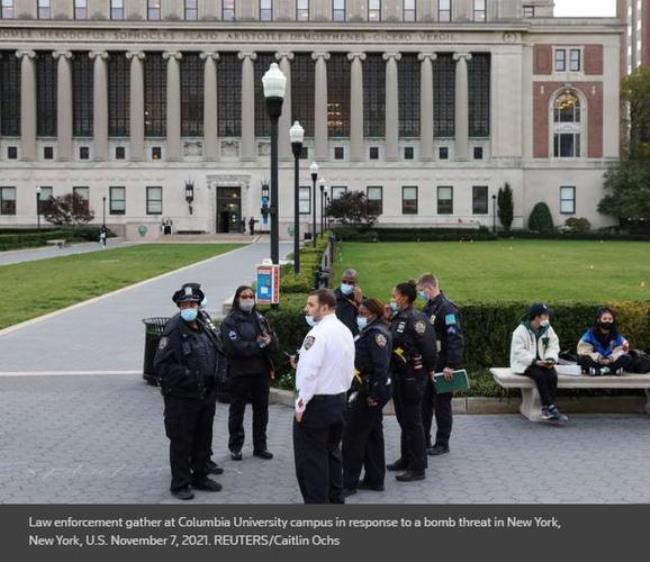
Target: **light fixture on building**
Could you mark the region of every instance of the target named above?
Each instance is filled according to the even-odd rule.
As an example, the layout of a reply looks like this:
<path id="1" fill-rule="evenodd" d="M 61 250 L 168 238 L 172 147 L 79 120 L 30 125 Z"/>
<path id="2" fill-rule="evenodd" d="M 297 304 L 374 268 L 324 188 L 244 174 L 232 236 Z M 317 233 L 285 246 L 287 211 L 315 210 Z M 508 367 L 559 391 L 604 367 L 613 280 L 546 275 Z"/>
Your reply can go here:
<path id="1" fill-rule="evenodd" d="M 192 180 L 188 179 L 185 183 L 185 199 L 188 204 L 189 214 L 192 215 L 193 211 L 192 204 L 194 200 L 194 184 Z"/>

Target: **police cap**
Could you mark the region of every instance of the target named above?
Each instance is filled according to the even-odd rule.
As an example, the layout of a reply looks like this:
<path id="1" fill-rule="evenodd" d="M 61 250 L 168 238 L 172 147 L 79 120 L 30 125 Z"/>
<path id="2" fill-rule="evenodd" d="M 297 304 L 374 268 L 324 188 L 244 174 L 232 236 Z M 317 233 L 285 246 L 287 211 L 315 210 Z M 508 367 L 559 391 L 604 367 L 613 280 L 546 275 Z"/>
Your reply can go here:
<path id="1" fill-rule="evenodd" d="M 175 292 L 172 298 L 173 302 L 179 305 L 183 302 L 195 302 L 200 303 L 204 300 L 205 296 L 203 292 L 200 288 L 200 283 L 186 283 L 181 288 L 181 289 Z"/>

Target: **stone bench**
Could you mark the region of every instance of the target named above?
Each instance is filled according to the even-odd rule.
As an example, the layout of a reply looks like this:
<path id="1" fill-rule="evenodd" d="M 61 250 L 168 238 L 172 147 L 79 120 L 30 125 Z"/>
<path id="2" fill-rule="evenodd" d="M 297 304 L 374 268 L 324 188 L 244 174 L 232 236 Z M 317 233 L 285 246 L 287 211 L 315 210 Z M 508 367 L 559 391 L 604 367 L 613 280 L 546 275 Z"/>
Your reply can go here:
<path id="1" fill-rule="evenodd" d="M 645 412 L 650 415 L 650 374 L 625 373 L 621 376 L 603 376 L 571 375 L 558 373 L 558 388 L 579 389 L 644 389 L 648 400 L 645 407 Z M 541 400 L 534 381 L 526 376 L 513 373 L 509 368 L 491 368 L 490 371 L 497 384 L 506 389 L 517 388 L 521 390 L 522 398 L 520 409 L 520 413 L 531 421 L 541 421 Z"/>
<path id="2" fill-rule="evenodd" d="M 47 245 L 55 245 L 60 248 L 64 248 L 67 244 L 67 240 L 65 239 L 52 239 L 46 241 Z"/>

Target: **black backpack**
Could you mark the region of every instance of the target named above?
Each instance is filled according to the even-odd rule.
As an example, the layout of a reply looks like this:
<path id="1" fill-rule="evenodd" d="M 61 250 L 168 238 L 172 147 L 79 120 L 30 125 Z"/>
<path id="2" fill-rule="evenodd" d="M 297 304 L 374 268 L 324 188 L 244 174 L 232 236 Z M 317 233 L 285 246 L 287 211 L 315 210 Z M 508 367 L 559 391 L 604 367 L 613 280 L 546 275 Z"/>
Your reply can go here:
<path id="1" fill-rule="evenodd" d="M 646 374 L 650 373 L 650 355 L 641 350 L 634 349 L 630 351 L 631 358 L 633 358 L 633 362 L 631 370 L 632 372 L 642 374 Z"/>

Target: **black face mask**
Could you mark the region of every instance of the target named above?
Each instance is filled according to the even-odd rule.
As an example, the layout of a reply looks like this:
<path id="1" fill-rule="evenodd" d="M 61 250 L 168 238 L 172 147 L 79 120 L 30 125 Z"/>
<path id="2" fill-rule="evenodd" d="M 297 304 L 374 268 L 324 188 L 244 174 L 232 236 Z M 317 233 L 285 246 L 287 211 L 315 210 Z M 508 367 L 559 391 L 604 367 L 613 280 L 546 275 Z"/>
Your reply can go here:
<path id="1" fill-rule="evenodd" d="M 599 325 L 600 329 L 606 332 L 611 331 L 613 324 L 612 322 L 599 322 Z"/>

